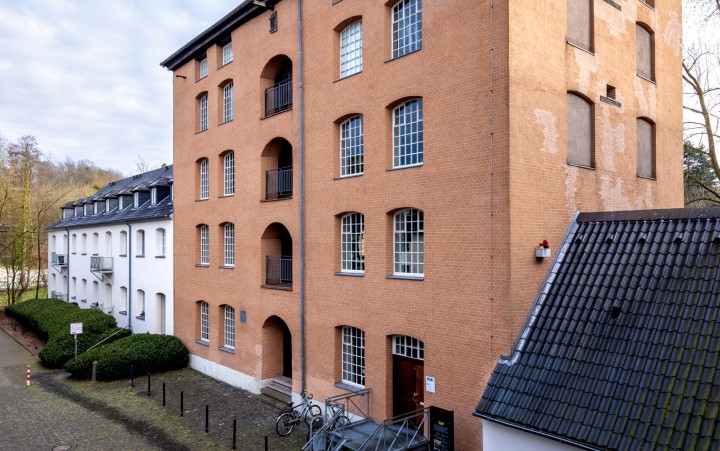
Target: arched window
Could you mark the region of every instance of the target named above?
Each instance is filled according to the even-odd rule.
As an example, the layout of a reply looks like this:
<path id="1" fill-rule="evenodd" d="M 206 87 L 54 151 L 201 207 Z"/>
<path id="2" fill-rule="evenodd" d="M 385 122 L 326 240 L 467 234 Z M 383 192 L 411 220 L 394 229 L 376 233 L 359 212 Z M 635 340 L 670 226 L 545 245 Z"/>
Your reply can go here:
<path id="1" fill-rule="evenodd" d="M 136 236 L 136 256 L 143 257 L 145 254 L 145 233 L 143 229 L 137 231 Z"/>
<path id="2" fill-rule="evenodd" d="M 364 242 L 364 215 L 360 213 L 350 213 L 341 217 L 341 272 L 364 273 L 364 252 L 363 248 Z"/>
<path id="3" fill-rule="evenodd" d="M 340 77 L 343 78 L 362 71 L 362 21 L 359 20 L 352 23 L 343 30 L 340 34 Z"/>
<path id="4" fill-rule="evenodd" d="M 424 343 L 416 338 L 402 335 L 394 335 L 393 340 L 392 351 L 393 355 L 398 355 L 417 360 L 424 360 Z"/>
<path id="5" fill-rule="evenodd" d="M 591 52 L 593 51 L 593 0 L 567 0 L 567 33 L 566 38 L 568 43 Z"/>
<path id="6" fill-rule="evenodd" d="M 224 195 L 227 196 L 234 195 L 235 191 L 234 175 L 234 152 L 230 151 L 223 156 L 224 183 Z"/>
<path id="7" fill-rule="evenodd" d="M 226 305 L 224 308 L 224 347 L 234 349 L 235 345 L 235 325 L 234 308 Z"/>
<path id="8" fill-rule="evenodd" d="M 199 243 L 200 265 L 209 265 L 209 253 L 210 249 L 209 234 L 209 227 L 206 225 L 201 225 L 199 228 Z"/>
<path id="9" fill-rule="evenodd" d="M 166 230 L 163 228 L 157 228 L 156 231 L 156 256 L 160 257 L 164 257 L 166 254 Z"/>
<path id="10" fill-rule="evenodd" d="M 393 109 L 393 167 L 397 168 L 402 167 L 423 164 L 423 108 L 422 99 L 415 99 L 406 102 Z"/>
<path id="11" fill-rule="evenodd" d="M 358 175 L 363 174 L 364 168 L 364 146 L 363 123 L 363 116 L 353 116 L 340 124 L 340 175 L 345 176 Z"/>
<path id="12" fill-rule="evenodd" d="M 120 255 L 123 256 L 127 256 L 128 249 L 128 245 L 127 232 L 125 231 L 120 231 Z"/>
<path id="13" fill-rule="evenodd" d="M 637 74 L 642 77 L 648 80 L 654 81 L 654 35 L 651 29 L 643 24 L 636 23 L 636 56 Z"/>
<path id="14" fill-rule="evenodd" d="M 205 342 L 209 342 L 209 335 L 210 337 L 209 328 L 209 307 L 208 303 L 204 301 L 200 301 L 199 304 L 200 331 L 200 340 Z"/>
<path id="15" fill-rule="evenodd" d="M 208 165 L 209 167 L 208 159 L 204 158 L 198 162 L 199 199 L 204 200 L 209 198 L 209 180 Z"/>
<path id="16" fill-rule="evenodd" d="M 224 225 L 224 266 L 234 266 L 235 262 L 235 257 L 234 224 L 230 223 Z"/>
<path id="17" fill-rule="evenodd" d="M 648 120 L 643 118 L 637 118 L 636 124 L 637 126 L 637 176 L 647 178 L 655 178 L 655 125 Z"/>
<path id="18" fill-rule="evenodd" d="M 421 0 L 401 0 L 392 7 L 392 57 L 396 58 L 415 51 L 422 48 L 422 7 Z"/>
<path id="19" fill-rule="evenodd" d="M 223 122 L 227 122 L 232 121 L 234 116 L 233 101 L 234 93 L 233 84 L 232 80 L 224 86 L 223 91 Z"/>
<path id="20" fill-rule="evenodd" d="M 142 290 L 137 290 L 136 294 L 137 298 L 136 305 L 138 313 L 138 314 L 137 318 L 143 320 L 145 319 L 145 292 Z"/>
<path id="21" fill-rule="evenodd" d="M 399 212 L 394 215 L 394 274 L 401 275 L 424 276 L 424 216 L 422 210 L 414 209 L 406 209 Z"/>
<path id="22" fill-rule="evenodd" d="M 120 301 L 121 303 L 120 312 L 118 313 L 127 314 L 128 306 L 128 299 L 127 288 L 125 287 L 120 287 Z"/>
<path id="23" fill-rule="evenodd" d="M 582 97 L 572 93 L 567 93 L 568 106 L 567 115 L 568 126 L 567 147 L 567 160 L 569 164 L 590 168 L 594 167 L 593 138 L 594 138 L 593 113 L 593 108 L 592 104 Z"/>
<path id="24" fill-rule="evenodd" d="M 198 99 L 199 123 L 199 131 L 204 131 L 208 129 L 208 95 L 204 94 Z"/>
<path id="25" fill-rule="evenodd" d="M 341 348 L 342 360 L 342 381 L 349 384 L 360 386 L 365 386 L 364 331 L 354 327 L 342 326 L 342 344 Z"/>

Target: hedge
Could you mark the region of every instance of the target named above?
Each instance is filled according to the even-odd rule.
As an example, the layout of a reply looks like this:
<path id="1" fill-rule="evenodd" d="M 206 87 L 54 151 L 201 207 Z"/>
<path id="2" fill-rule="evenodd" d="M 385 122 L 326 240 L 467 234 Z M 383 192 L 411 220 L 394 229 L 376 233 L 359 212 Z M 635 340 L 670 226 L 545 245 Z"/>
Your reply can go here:
<path id="1" fill-rule="evenodd" d="M 133 366 L 136 375 L 174 370 L 186 367 L 189 359 L 188 351 L 181 341 L 174 336 L 145 334 L 139 334 L 123 338 L 101 347 L 96 348 L 71 360 L 65 364 L 64 369 L 72 374 L 72 378 L 85 379 L 90 379 L 93 361 L 98 361 L 96 379 L 107 381 L 129 377 L 130 367 Z"/>
<path id="2" fill-rule="evenodd" d="M 78 335 L 78 353 L 84 352 L 91 346 L 116 332 L 106 343 L 129 335 L 130 331 L 118 328 L 115 318 L 98 310 L 90 309 L 81 309 L 75 304 L 69 304 L 59 300 L 51 299 L 34 299 L 6 307 L 5 312 L 47 340 L 47 344 L 41 351 L 39 356 L 44 365 L 50 368 L 61 368 L 65 362 L 74 357 L 75 347 L 75 341 L 69 332 L 71 323 L 83 323 L 83 334 Z"/>

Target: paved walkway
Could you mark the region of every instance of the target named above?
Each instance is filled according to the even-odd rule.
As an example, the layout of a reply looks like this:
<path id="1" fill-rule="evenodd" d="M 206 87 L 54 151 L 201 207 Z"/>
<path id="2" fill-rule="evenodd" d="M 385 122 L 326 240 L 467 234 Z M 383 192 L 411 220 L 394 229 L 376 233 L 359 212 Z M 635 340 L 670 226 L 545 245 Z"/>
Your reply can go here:
<path id="1" fill-rule="evenodd" d="M 99 383 L 69 380 L 64 372 L 44 370 L 35 358 L 4 332 L 0 330 L 0 444 L 1 449 L 36 450 L 70 449 L 77 450 L 184 450 L 231 449 L 233 418 L 237 419 L 236 445 L 239 450 L 264 450 L 264 435 L 268 436 L 268 450 L 299 450 L 305 442 L 305 427 L 301 426 L 286 438 L 275 435 L 274 423 L 278 410 L 259 401 L 251 394 L 211 379 L 189 369 L 151 376 L 151 396 L 147 396 L 147 376 L 139 377 L 132 388 L 129 380 Z M 32 365 L 32 383 L 29 388 L 25 382 L 27 363 Z M 209 432 L 205 432 L 205 405 L 209 406 Z M 162 406 L 162 382 L 166 382 L 166 405 Z M 184 396 L 183 416 L 180 416 L 180 391 Z"/>

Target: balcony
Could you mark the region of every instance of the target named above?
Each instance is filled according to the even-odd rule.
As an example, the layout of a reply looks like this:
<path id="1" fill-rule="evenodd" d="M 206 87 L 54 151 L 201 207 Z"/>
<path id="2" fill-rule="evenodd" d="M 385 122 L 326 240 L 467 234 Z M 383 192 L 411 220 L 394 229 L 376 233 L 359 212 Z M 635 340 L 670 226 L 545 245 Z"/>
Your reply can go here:
<path id="1" fill-rule="evenodd" d="M 276 200 L 290 198 L 292 197 L 293 187 L 292 166 L 266 171 L 266 178 L 265 182 L 266 187 L 265 200 Z"/>
<path id="2" fill-rule="evenodd" d="M 64 293 L 61 292 L 51 291 L 48 297 L 48 298 L 53 299 L 61 300 L 62 301 L 66 301 L 66 297 Z"/>
<path id="3" fill-rule="evenodd" d="M 278 82 L 265 90 L 265 117 L 271 116 L 292 108 L 292 78 Z"/>
<path id="4" fill-rule="evenodd" d="M 265 285 L 269 287 L 283 288 L 292 289 L 292 256 L 266 256 L 266 274 Z"/>
<path id="5" fill-rule="evenodd" d="M 68 258 L 67 254 L 58 254 L 53 252 L 51 255 L 51 265 L 56 266 L 67 266 L 68 260 Z"/>
<path id="6" fill-rule="evenodd" d="M 92 256 L 90 262 L 90 269 L 92 272 L 109 273 L 113 273 L 113 257 L 106 257 Z"/>

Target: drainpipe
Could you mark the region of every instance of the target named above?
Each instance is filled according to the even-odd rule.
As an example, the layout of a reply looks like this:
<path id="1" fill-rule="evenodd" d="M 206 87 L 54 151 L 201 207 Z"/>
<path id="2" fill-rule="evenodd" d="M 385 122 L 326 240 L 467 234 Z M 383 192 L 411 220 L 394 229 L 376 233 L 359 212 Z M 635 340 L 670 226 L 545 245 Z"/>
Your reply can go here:
<path id="1" fill-rule="evenodd" d="M 66 302 L 70 302 L 69 290 L 70 282 L 70 259 L 69 261 L 70 252 L 69 248 L 70 238 L 69 229 L 65 228 L 66 233 L 66 237 L 67 267 L 67 271 L 66 294 Z"/>
<path id="2" fill-rule="evenodd" d="M 303 82 L 303 66 L 302 15 L 302 0 L 297 0 L 298 14 L 298 49 L 299 71 L 298 91 L 299 103 L 299 196 L 300 210 L 299 214 L 300 238 L 300 338 L 301 364 L 301 391 L 306 392 L 306 366 L 305 343 L 305 272 L 304 264 L 305 250 L 304 221 L 304 111 Z"/>
<path id="3" fill-rule="evenodd" d="M 132 226 L 129 222 L 125 222 L 128 227 L 128 232 L 127 247 L 126 251 L 128 259 L 128 279 L 127 302 L 128 328 L 132 333 L 132 299 L 131 295 L 132 291 Z"/>

